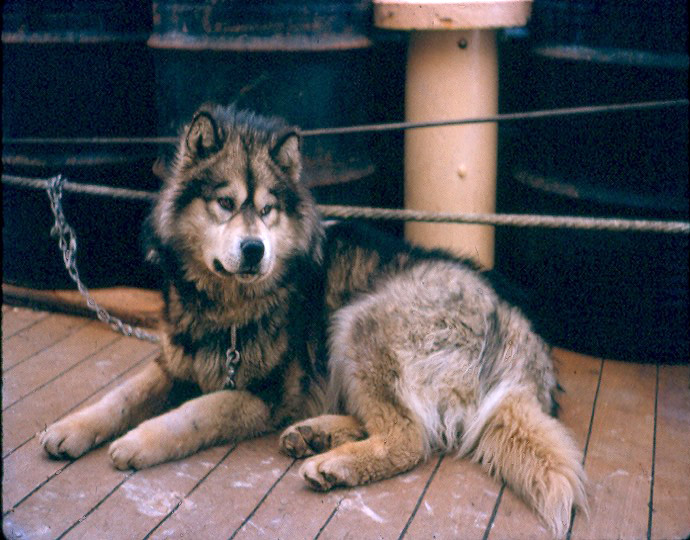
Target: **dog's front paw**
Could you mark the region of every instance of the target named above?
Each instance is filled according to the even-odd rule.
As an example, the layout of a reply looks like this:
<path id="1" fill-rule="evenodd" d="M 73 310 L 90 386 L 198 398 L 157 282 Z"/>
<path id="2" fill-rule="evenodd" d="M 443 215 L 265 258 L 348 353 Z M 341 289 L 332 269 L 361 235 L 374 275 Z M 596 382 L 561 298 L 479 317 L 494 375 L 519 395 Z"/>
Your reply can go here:
<path id="1" fill-rule="evenodd" d="M 115 467 L 121 470 L 134 469 L 142 469 L 172 459 L 163 449 L 160 441 L 148 431 L 140 427 L 131 431 L 124 436 L 111 443 L 109 450 L 109 455 Z"/>
<path id="2" fill-rule="evenodd" d="M 300 474 L 313 489 L 320 491 L 325 491 L 337 486 L 354 486 L 360 484 L 360 479 L 356 472 L 352 466 L 351 459 L 345 455 L 336 455 L 338 450 L 310 458 L 306 460 L 300 469 Z"/>
<path id="3" fill-rule="evenodd" d="M 98 429 L 98 422 L 91 421 L 87 418 L 73 415 L 51 425 L 40 434 L 40 443 L 48 454 L 57 458 L 77 458 L 104 440 L 103 431 Z"/>
<path id="4" fill-rule="evenodd" d="M 328 450 L 331 446 L 331 434 L 323 431 L 313 429 L 311 426 L 297 424 L 287 428 L 282 434 L 279 442 L 280 450 L 287 455 L 296 458 L 300 458 L 313 455 Z"/>

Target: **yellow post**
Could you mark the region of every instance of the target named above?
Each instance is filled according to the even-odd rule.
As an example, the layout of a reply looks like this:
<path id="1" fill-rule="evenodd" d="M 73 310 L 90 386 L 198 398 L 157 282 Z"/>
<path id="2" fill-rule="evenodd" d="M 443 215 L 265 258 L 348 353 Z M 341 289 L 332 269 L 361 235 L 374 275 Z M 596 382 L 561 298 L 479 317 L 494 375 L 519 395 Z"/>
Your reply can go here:
<path id="1" fill-rule="evenodd" d="M 532 0 L 470 0 L 455 2 L 392 0 L 374 0 L 375 24 L 382 28 L 410 30 L 405 99 L 406 120 L 415 122 L 492 116 L 498 112 L 498 73 L 495 28 L 525 25 L 530 12 Z M 405 206 L 412 209 L 450 212 L 491 213 L 495 211 L 497 140 L 497 125 L 492 123 L 407 130 L 405 140 Z M 472 257 L 485 268 L 492 268 L 494 260 L 494 230 L 492 226 L 408 223 L 405 230 L 407 238 L 415 243 L 429 247 L 442 247 L 461 255 Z"/>
<path id="2" fill-rule="evenodd" d="M 496 46 L 494 30 L 459 30 L 455 31 L 416 31 L 410 37 L 407 70 L 405 108 L 407 121 L 445 120 L 496 115 L 498 106 Z M 414 209 L 451 212 L 491 213 L 495 211 L 497 127 L 494 123 L 477 124 L 408 130 L 405 137 L 405 207 Z M 459 254 L 472 257 L 485 267 L 492 268 L 494 257 L 494 230 L 491 226 L 416 223 L 408 222 L 405 229 L 407 238 L 417 244 L 433 247 L 443 247 Z"/>

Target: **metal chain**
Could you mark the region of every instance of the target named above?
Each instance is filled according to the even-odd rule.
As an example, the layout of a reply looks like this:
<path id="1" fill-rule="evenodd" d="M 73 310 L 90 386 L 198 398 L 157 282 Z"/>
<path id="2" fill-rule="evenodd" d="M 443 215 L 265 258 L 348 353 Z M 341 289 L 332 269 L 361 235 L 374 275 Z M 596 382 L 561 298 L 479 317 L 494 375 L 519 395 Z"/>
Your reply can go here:
<path id="1" fill-rule="evenodd" d="M 79 291 L 86 300 L 87 306 L 97 314 L 98 319 L 107 324 L 114 330 L 127 336 L 131 336 L 154 343 L 159 341 L 159 337 L 138 327 L 134 327 L 111 315 L 101 306 L 97 303 L 81 280 L 79 274 L 76 261 L 77 249 L 77 240 L 74 231 L 67 222 L 62 207 L 62 196 L 65 179 L 62 175 L 58 175 L 49 181 L 48 196 L 55 221 L 51 231 L 51 236 L 58 238 L 58 242 L 63 258 L 64 263 L 70 277 L 76 284 Z"/>

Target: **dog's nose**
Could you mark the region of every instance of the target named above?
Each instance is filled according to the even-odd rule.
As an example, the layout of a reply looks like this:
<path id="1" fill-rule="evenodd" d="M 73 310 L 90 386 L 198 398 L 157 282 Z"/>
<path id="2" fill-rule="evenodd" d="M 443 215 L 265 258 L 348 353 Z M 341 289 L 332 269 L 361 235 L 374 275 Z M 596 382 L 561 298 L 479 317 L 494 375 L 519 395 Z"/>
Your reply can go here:
<path id="1" fill-rule="evenodd" d="M 240 247 L 244 263 L 249 266 L 256 266 L 261 260 L 265 251 L 264 243 L 259 238 L 248 238 L 241 241 Z"/>

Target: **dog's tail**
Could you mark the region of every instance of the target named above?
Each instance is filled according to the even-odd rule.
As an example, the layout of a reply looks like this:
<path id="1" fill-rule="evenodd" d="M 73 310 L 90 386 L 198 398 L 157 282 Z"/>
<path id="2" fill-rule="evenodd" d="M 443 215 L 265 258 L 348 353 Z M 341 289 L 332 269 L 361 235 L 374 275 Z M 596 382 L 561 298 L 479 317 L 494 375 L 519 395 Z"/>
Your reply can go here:
<path id="1" fill-rule="evenodd" d="M 473 459 L 483 464 L 492 476 L 501 478 L 534 509 L 557 538 L 563 538 L 569 529 L 573 506 L 578 507 L 587 515 L 588 509 L 585 491 L 585 476 L 581 461 L 582 455 L 564 426 L 543 411 L 536 399 L 528 393 L 507 393 L 497 387 L 485 400 L 473 422 L 465 432 L 460 452 L 465 454 L 473 451 Z"/>

